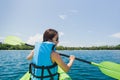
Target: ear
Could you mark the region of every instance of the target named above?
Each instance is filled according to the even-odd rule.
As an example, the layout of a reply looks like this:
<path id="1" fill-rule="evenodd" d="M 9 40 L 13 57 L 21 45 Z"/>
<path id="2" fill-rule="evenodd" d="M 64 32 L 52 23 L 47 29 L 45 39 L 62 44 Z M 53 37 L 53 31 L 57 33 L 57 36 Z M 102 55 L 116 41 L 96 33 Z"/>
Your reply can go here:
<path id="1" fill-rule="evenodd" d="M 56 41 L 54 36 L 52 39 L 53 43 L 54 42 Z"/>

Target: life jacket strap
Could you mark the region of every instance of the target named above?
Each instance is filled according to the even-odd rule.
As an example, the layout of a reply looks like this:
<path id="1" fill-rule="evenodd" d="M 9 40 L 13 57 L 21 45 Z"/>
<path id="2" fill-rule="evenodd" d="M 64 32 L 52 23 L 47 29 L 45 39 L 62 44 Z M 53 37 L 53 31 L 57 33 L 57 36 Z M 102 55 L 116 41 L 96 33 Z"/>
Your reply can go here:
<path id="1" fill-rule="evenodd" d="M 54 52 L 55 45 L 53 45 L 52 49 Z"/>
<path id="2" fill-rule="evenodd" d="M 30 63 L 29 68 L 29 72 L 32 76 L 36 78 L 40 78 L 42 80 L 45 78 L 50 78 L 50 80 L 54 80 L 53 77 L 57 75 L 58 75 L 58 78 L 59 78 L 59 73 L 57 72 L 53 74 L 51 73 L 50 69 L 55 68 L 53 67 L 57 67 L 57 64 L 55 62 L 53 65 L 47 66 L 38 66 L 32 63 Z M 35 69 L 41 69 L 41 76 L 39 76 L 35 75 Z M 46 69 L 48 71 L 49 75 L 44 76 L 44 70 Z M 33 67 L 33 71 L 32 69 Z M 59 79 L 58 79 L 58 80 L 59 80 Z"/>

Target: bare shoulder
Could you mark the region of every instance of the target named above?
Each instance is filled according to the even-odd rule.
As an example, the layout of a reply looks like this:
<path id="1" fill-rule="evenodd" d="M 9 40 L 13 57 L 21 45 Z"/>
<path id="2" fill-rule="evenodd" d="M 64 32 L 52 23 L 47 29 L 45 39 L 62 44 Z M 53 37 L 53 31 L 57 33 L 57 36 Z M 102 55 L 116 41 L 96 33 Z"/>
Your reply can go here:
<path id="1" fill-rule="evenodd" d="M 59 54 L 57 52 L 53 51 L 51 55 L 52 62 L 56 62 L 56 58 L 57 60 L 59 58 Z"/>
<path id="2" fill-rule="evenodd" d="M 61 56 L 57 53 L 57 52 L 53 51 L 51 55 L 52 57 L 57 58 Z"/>

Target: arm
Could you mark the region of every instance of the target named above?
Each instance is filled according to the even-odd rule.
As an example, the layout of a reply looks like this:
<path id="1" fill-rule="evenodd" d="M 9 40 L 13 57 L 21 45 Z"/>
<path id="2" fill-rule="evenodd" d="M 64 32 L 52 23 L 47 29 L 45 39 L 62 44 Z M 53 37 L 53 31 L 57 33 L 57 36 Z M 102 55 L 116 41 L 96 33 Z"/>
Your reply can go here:
<path id="1" fill-rule="evenodd" d="M 71 67 L 75 59 L 75 57 L 76 56 L 70 55 L 69 59 L 70 59 L 68 64 L 66 65 L 70 67 Z"/>
<path id="2" fill-rule="evenodd" d="M 29 55 L 28 55 L 26 59 L 31 60 L 34 54 L 34 50 L 32 50 Z"/>
<path id="3" fill-rule="evenodd" d="M 66 65 L 63 61 L 58 53 L 54 52 L 53 52 L 51 56 L 52 57 L 52 61 L 57 63 L 65 72 L 68 72 L 73 63 L 73 62 L 75 58 L 75 56 L 70 56 L 70 58 L 68 59 L 70 59 L 68 64 Z"/>

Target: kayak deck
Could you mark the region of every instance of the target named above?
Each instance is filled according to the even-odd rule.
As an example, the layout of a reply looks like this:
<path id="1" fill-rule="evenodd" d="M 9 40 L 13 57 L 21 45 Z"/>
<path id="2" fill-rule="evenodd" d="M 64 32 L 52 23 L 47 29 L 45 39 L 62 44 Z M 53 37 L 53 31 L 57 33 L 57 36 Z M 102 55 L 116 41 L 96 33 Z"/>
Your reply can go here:
<path id="1" fill-rule="evenodd" d="M 72 80 L 70 76 L 65 72 L 58 66 L 58 73 L 60 73 L 60 75 L 59 80 Z M 21 80 L 29 80 L 30 76 L 29 71 L 25 73 L 22 78 L 19 79 Z"/>

